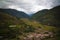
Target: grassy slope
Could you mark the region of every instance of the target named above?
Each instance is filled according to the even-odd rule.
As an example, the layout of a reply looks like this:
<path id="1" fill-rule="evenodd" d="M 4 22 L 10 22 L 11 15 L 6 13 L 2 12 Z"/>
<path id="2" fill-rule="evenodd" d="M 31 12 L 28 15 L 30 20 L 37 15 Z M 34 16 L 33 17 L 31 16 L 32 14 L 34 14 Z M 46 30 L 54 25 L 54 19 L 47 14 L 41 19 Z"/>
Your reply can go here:
<path id="1" fill-rule="evenodd" d="M 0 23 L 0 36 L 1 34 L 4 38 L 1 39 L 6 40 L 4 39 L 11 40 L 9 39 L 13 40 L 11 39 L 15 40 L 19 40 L 17 39 L 18 37 L 23 38 L 21 40 L 26 36 L 28 35 L 26 34 L 37 33 L 42 33 L 46 31 L 51 32 L 49 31 L 53 32 L 57 32 L 57 28 L 56 27 L 43 25 L 38 22 L 36 22 L 36 21 L 23 18 L 17 19 L 17 18 L 7 14 L 3 14 L 3 12 L 0 12 L 0 20 L 1 18 Z M 9 26 L 13 25 L 12 26 L 12 27 Z M 2 31 L 2 35 L 1 33 Z M 7 39 L 6 37 L 7 35 Z M 1 31 L 1 29 L 2 29 L 2 30 Z M 7 34 L 8 33 L 10 34 Z M 4 36 L 4 34 L 5 34 L 5 35 Z"/>

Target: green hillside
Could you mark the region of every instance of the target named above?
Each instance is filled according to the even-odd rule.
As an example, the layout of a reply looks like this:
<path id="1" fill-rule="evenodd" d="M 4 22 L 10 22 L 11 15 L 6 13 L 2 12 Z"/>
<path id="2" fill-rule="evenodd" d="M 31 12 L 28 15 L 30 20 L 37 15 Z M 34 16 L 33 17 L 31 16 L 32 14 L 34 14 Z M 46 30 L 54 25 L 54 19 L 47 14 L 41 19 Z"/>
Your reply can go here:
<path id="1" fill-rule="evenodd" d="M 0 12 L 3 12 L 16 17 L 19 18 L 29 18 L 29 14 L 28 16 L 25 12 L 19 11 L 15 9 L 4 9 L 0 8 Z"/>
<path id="2" fill-rule="evenodd" d="M 60 26 L 60 6 L 56 6 L 58 7 L 55 7 L 46 12 L 43 13 L 45 14 L 41 13 L 41 11 L 38 12 L 32 16 L 33 19 L 38 21 L 43 24 L 47 25 L 56 26 L 56 27 Z M 42 14 L 42 15 L 41 16 L 41 14 Z"/>
<path id="3" fill-rule="evenodd" d="M 39 20 L 37 21 L 42 21 L 43 20 L 42 17 L 45 16 L 48 11 L 48 9 L 43 9 L 45 10 L 41 10 L 36 13 L 32 15 L 32 19 Z"/>
<path id="4" fill-rule="evenodd" d="M 48 33 L 48 35 L 50 35 L 49 32 L 56 34 L 58 30 L 56 30 L 58 29 L 52 26 L 43 25 L 36 21 L 27 19 L 25 18 L 20 18 L 20 19 L 13 16 L 6 14 L 2 14 L 5 12 L 0 12 L 0 20 L 1 18 L 0 23 L 0 36 L 1 38 L 0 39 L 3 40 L 24 40 L 25 37 L 26 39 L 27 40 L 28 40 L 27 37 L 30 38 L 27 36 L 32 35 L 33 36 L 32 40 L 35 38 L 34 35 L 31 34 L 36 34 L 36 35 L 40 34 L 44 35 L 44 34 Z M 46 38 L 46 40 L 51 39 L 52 40 L 56 38 L 57 37 L 52 38 L 54 37 L 46 36 L 48 37 L 43 36 L 41 39 L 45 40 Z M 51 34 L 52 36 L 54 35 L 52 34 Z M 55 34 L 54 36 L 56 36 Z M 44 39 L 44 37 L 45 37 L 45 38 Z"/>

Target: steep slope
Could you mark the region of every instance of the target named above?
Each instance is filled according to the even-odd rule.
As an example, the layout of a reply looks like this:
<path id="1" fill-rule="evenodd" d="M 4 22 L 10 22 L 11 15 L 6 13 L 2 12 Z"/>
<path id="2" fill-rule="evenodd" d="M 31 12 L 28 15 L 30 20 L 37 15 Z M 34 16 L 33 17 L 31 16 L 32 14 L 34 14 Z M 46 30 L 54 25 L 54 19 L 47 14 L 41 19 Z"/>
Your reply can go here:
<path id="1" fill-rule="evenodd" d="M 46 24 L 46 25 L 60 26 L 60 21 L 59 21 L 60 20 L 60 6 L 55 7 L 44 13 L 44 15 L 42 13 L 39 12 L 34 15 L 33 18 L 34 19 L 41 22 L 39 23 Z M 35 16 L 36 14 L 37 16 Z M 39 14 L 40 13 L 40 14 Z M 42 15 L 41 14 L 42 14 Z M 43 16 L 42 16 L 43 15 Z"/>
<path id="2" fill-rule="evenodd" d="M 45 16 L 43 16 L 45 20 L 43 20 L 43 22 L 49 25 L 52 25 L 57 27 L 60 26 L 60 6 L 56 6 L 58 7 L 55 7 L 49 10 Z"/>
<path id="3" fill-rule="evenodd" d="M 18 11 L 14 9 L 1 9 L 0 7 L 0 12 L 4 12 L 9 14 L 18 18 L 29 18 L 29 16 L 25 13 L 21 11 Z"/>
<path id="4" fill-rule="evenodd" d="M 39 11 L 36 13 L 32 15 L 32 19 L 39 21 L 41 21 L 41 23 L 43 19 L 44 21 L 43 16 L 45 16 L 48 11 L 48 9 L 44 9 L 44 10 Z"/>
<path id="5" fill-rule="evenodd" d="M 46 16 L 46 14 L 48 11 L 48 9 L 44 9 L 44 10 L 39 11 L 36 13 L 32 15 L 32 19 L 35 19 L 39 21 L 44 20 L 42 18 L 45 14 Z"/>
<path id="6" fill-rule="evenodd" d="M 11 28 L 8 27 L 11 25 L 15 25 L 19 24 L 19 22 L 17 18 L 7 14 L 8 13 L 0 12 L 0 36 L 1 38 L 0 39 L 2 40 L 6 38 L 16 37 L 16 33 L 15 35 L 16 31 L 15 33 Z M 10 36 L 11 35 L 13 36 Z"/>

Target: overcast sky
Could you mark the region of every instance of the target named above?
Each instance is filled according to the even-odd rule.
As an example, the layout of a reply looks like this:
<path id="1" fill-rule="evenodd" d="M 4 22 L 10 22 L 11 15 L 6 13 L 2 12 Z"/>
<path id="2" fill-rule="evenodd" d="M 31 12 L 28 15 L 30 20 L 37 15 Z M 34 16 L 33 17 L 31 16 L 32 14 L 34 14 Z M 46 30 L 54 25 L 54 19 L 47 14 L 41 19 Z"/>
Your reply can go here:
<path id="1" fill-rule="evenodd" d="M 17 10 L 26 12 L 28 14 L 34 13 L 40 10 L 45 9 L 49 9 L 55 6 L 56 6 L 60 5 L 60 0 L 0 0 L 0 8 L 8 8 L 17 9 Z"/>

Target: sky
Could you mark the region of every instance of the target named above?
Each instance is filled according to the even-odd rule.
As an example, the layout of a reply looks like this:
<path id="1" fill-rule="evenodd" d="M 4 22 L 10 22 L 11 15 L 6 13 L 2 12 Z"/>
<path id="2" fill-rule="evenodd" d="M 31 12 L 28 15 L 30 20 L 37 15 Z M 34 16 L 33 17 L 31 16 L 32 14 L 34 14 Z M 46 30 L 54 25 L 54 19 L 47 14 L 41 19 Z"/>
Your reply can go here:
<path id="1" fill-rule="evenodd" d="M 15 9 L 21 11 L 22 11 L 28 14 L 32 14 L 40 10 L 45 9 L 50 9 L 56 6 L 60 5 L 60 0 L 0 0 L 0 8 L 6 8 L 4 9 L 8 8 Z"/>

